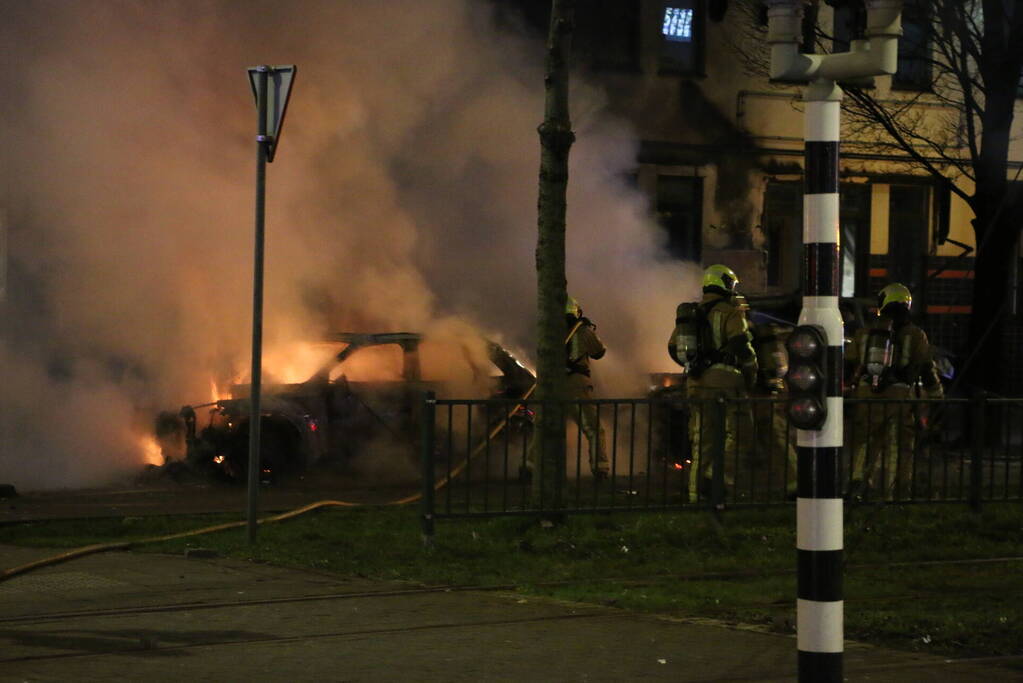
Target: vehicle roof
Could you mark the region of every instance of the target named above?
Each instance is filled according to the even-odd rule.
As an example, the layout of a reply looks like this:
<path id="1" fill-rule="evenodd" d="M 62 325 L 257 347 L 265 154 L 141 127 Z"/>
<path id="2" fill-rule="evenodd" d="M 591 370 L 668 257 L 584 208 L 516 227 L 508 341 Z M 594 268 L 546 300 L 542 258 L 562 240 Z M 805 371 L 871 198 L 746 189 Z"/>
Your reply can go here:
<path id="1" fill-rule="evenodd" d="M 363 346 L 380 344 L 399 343 L 413 341 L 417 342 L 422 340 L 422 335 L 418 333 L 404 332 L 378 333 L 364 333 L 340 332 L 327 335 L 327 341 L 343 342 L 354 345 Z"/>

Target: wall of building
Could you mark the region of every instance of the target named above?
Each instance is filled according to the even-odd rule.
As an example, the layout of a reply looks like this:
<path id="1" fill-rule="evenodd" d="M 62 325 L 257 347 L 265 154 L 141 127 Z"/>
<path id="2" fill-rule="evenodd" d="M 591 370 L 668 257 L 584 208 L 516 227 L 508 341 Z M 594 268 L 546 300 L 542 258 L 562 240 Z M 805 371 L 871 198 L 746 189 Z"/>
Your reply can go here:
<path id="1" fill-rule="evenodd" d="M 784 184 L 789 194 L 802 183 L 803 114 L 802 87 L 775 84 L 754 72 L 753 63 L 738 56 L 737 47 L 759 53 L 766 66 L 766 45 L 744 39 L 742 3 L 730 3 L 722 22 L 707 18 L 708 3 L 701 0 L 689 3 L 702 13 L 703 58 L 699 68 L 684 72 L 664 68 L 662 26 L 665 7 L 687 3 L 640 0 L 635 30 L 637 57 L 631 68 L 596 71 L 595 76 L 606 85 L 610 108 L 633 123 L 641 142 L 636 180 L 656 208 L 664 177 L 692 178 L 694 196 L 688 204 L 674 204 L 660 213 L 662 220 L 688 226 L 679 214 L 689 212 L 698 233 L 698 255 L 703 264 L 722 261 L 741 267 L 744 288 L 753 295 L 791 292 L 799 282 L 801 218 L 783 220 L 784 235 L 772 234 L 769 194 Z M 905 249 L 893 262 L 889 247 L 901 237 L 893 232 L 907 215 L 898 198 L 910 187 L 930 194 L 916 221 L 920 243 L 910 260 L 919 255 L 918 312 L 937 343 L 964 354 L 972 291 L 972 259 L 957 242 L 974 248 L 972 213 L 967 203 L 953 193 L 949 205 L 946 240 L 942 242 L 934 197 L 938 190 L 934 178 L 897 150 L 879 144 L 878 136 L 842 115 L 841 184 L 869 188 L 867 248 L 857 251 L 866 263 L 857 263 L 857 295 L 875 292 L 897 272 L 905 272 Z M 948 150 L 966 152 L 956 127 L 958 112 L 928 93 L 893 88 L 891 77 L 874 78 L 872 94 L 884 103 L 912 102 L 913 127 Z M 1023 100 L 1014 123 L 1010 160 L 1023 161 Z M 818 6 L 823 29 L 832 30 L 833 10 L 823 2 Z M 956 178 L 956 185 L 968 195 L 974 191 L 969 178 Z M 1014 323 L 1005 342 L 1019 341 L 1019 325 Z M 893 218 L 893 194 L 902 217 Z M 772 264 L 768 255 L 773 253 L 783 261 Z M 1023 375 L 1023 366 L 1011 371 Z"/>

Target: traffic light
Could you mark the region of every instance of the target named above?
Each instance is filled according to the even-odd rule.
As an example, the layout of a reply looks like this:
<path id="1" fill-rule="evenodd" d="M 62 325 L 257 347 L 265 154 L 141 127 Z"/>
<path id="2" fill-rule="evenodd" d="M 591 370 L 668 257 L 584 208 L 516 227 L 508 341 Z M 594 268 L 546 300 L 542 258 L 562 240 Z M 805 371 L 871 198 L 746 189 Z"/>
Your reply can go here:
<path id="1" fill-rule="evenodd" d="M 789 391 L 788 416 L 791 424 L 798 429 L 807 430 L 821 430 L 827 417 L 826 386 L 825 372 L 828 349 L 826 336 L 822 328 L 814 325 L 801 325 L 796 327 L 787 340 L 787 347 L 789 354 L 789 368 L 786 377 Z"/>

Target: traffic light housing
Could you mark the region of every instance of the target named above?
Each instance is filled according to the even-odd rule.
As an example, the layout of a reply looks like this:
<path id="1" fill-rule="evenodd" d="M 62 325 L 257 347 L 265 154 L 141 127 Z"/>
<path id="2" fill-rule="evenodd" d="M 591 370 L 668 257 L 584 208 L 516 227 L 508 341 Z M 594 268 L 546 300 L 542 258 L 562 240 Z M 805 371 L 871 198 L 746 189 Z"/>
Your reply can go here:
<path id="1" fill-rule="evenodd" d="M 826 383 L 826 375 L 828 346 L 826 334 L 821 327 L 814 325 L 801 325 L 796 327 L 790 335 L 786 344 L 789 356 L 789 368 L 786 377 L 789 393 L 787 411 L 790 423 L 799 430 L 821 430 L 827 418 Z"/>

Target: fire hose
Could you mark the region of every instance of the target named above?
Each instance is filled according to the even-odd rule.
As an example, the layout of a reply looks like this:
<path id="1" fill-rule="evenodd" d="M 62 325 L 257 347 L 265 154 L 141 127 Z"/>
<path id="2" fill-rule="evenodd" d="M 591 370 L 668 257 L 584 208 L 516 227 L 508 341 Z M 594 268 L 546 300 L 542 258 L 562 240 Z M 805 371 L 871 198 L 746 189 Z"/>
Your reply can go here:
<path id="1" fill-rule="evenodd" d="M 20 575 L 42 568 L 59 564 L 90 555 L 108 551 L 127 550 L 143 545 L 179 539 L 247 526 L 247 520 L 215 525 L 194 530 L 130 541 L 95 544 L 75 549 L 53 556 L 4 570 L 0 574 L 0 583 Z M 439 490 L 460 474 L 497 434 L 501 432 L 521 406 L 534 392 L 538 385 L 534 382 L 507 414 L 491 430 L 487 438 L 479 443 L 456 468 L 435 483 L 434 490 Z M 323 500 L 306 505 L 287 512 L 257 520 L 257 524 L 265 524 L 287 520 L 323 507 L 362 507 L 368 504 L 337 500 Z M 418 493 L 385 503 L 384 506 L 400 506 L 420 500 L 423 493 Z M 564 343 L 569 343 L 582 324 L 581 319 L 572 327 Z"/>

